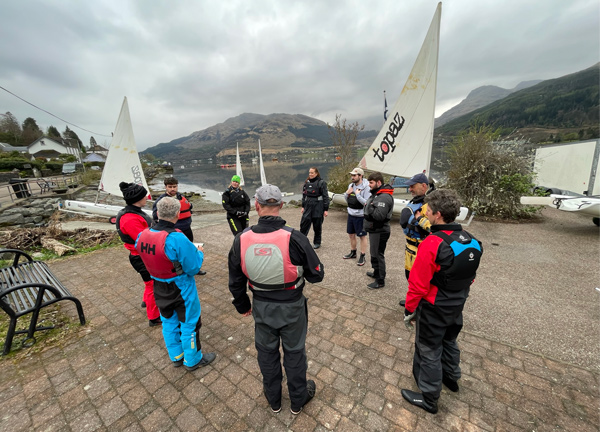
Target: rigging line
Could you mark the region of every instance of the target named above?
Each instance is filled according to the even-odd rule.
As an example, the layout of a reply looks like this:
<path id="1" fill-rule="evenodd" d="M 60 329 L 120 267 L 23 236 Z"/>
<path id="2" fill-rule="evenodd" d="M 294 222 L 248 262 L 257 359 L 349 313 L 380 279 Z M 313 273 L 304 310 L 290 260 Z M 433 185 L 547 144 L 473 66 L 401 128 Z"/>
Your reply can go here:
<path id="1" fill-rule="evenodd" d="M 1 89 L 14 96 L 26 103 L 52 116 L 70 125 L 82 130 L 93 134 L 98 136 L 107 137 L 113 137 L 110 135 L 106 135 L 91 131 L 81 127 L 77 125 L 67 121 L 61 118 L 42 108 L 41 108 L 30 102 L 13 93 L 5 88 L 1 86 L 0 85 L 0 89 Z"/>

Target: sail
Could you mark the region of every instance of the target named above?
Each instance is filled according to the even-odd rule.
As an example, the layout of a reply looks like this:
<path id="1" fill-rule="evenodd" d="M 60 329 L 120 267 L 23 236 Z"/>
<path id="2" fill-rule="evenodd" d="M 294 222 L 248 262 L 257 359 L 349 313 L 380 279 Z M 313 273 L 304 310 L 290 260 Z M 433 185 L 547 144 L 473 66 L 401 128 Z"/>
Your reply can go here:
<path id="1" fill-rule="evenodd" d="M 267 183 L 263 162 L 262 155 L 260 140 L 259 138 L 259 165 L 260 169 L 261 185 L 266 185 Z"/>
<path id="2" fill-rule="evenodd" d="M 242 170 L 239 153 L 239 144 L 236 143 L 236 175 L 240 176 L 240 181 L 239 186 L 244 186 L 245 184 L 243 175 Z"/>
<path id="3" fill-rule="evenodd" d="M 136 183 L 145 187 L 147 191 L 149 190 L 142 168 L 135 141 L 129 111 L 127 99 L 125 96 L 109 149 L 98 190 L 117 196 L 123 196 L 119 186 L 120 182 Z M 150 193 L 148 192 L 148 198 L 151 199 Z"/>
<path id="4" fill-rule="evenodd" d="M 414 65 L 400 96 L 389 113 L 383 127 L 373 143 L 359 164 L 362 168 L 371 171 L 377 171 L 390 175 L 408 177 L 423 172 L 429 175 L 434 123 L 438 61 L 440 20 L 441 16 L 441 4 L 439 2 L 425 39 Z"/>

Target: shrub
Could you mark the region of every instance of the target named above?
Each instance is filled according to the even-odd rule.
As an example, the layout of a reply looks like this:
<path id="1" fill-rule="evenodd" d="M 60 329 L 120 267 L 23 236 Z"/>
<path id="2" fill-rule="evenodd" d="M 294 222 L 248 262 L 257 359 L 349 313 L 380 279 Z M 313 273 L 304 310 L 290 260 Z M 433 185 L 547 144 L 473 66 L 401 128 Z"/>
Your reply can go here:
<path id="1" fill-rule="evenodd" d="M 529 218 L 540 209 L 520 205 L 520 197 L 531 193 L 533 185 L 533 175 L 532 168 L 533 152 L 523 150 L 523 141 L 516 140 L 506 141 L 496 141 L 499 134 L 488 125 L 474 125 L 468 132 L 456 138 L 448 150 L 448 155 L 450 168 L 448 172 L 448 187 L 456 190 L 466 206 L 479 215 L 511 219 Z"/>
<path id="2" fill-rule="evenodd" d="M 345 165 L 339 164 L 334 165 L 336 166 L 331 167 L 328 173 L 327 183 L 329 192 L 338 193 L 342 193 L 346 192 L 351 181 L 349 173 L 357 166 L 357 162 L 351 161 Z"/>

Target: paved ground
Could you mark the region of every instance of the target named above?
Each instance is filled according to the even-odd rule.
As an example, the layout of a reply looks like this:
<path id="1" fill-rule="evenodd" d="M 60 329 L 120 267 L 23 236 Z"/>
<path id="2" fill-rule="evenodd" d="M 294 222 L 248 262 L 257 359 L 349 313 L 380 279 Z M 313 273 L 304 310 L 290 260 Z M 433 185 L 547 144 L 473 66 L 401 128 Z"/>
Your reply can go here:
<path id="1" fill-rule="evenodd" d="M 308 372 L 317 384 L 317 396 L 298 417 L 289 413 L 289 399 L 284 399 L 282 413 L 272 415 L 263 396 L 253 340 L 253 320 L 236 314 L 227 289 L 226 256 L 232 238 L 226 225 L 208 217 L 215 225 L 203 226 L 201 215 L 195 223 L 197 241 L 205 242 L 207 276 L 197 277 L 202 311 L 202 348 L 219 354 L 214 364 L 193 372 L 173 368 L 165 352 L 160 329 L 148 327 L 144 311 L 140 307 L 142 284 L 130 267 L 124 248 L 114 248 L 50 263 L 52 270 L 82 300 L 89 323 L 83 327 L 74 326 L 72 335 L 59 345 L 47 346 L 41 353 L 0 361 L 0 430 L 52 430 L 177 431 L 210 430 L 378 431 L 399 430 L 440 431 L 453 430 L 544 431 L 549 430 L 598 431 L 598 300 L 592 286 L 598 283 L 598 230 L 587 220 L 551 213 L 542 225 L 475 224 L 469 229 L 483 240 L 487 254 L 465 315 L 465 329 L 460 337 L 463 375 L 459 394 L 442 391 L 439 414 L 433 416 L 407 404 L 400 396 L 400 388 L 415 388 L 411 374 L 412 334 L 403 327 L 397 301 L 407 287 L 399 268 L 401 255 L 399 231 L 395 229 L 389 255 L 390 274 L 385 289 L 374 292 L 366 290 L 365 268 L 339 258 L 347 250 L 344 213 L 332 212 L 325 224 L 325 239 L 319 254 L 325 264 L 326 280 L 305 290 L 309 299 Z M 283 214 L 291 225 L 298 226 L 299 212 L 293 208 Z M 61 308 L 74 317 L 74 308 L 67 304 Z M 534 236 L 544 240 L 537 247 L 530 242 Z"/>

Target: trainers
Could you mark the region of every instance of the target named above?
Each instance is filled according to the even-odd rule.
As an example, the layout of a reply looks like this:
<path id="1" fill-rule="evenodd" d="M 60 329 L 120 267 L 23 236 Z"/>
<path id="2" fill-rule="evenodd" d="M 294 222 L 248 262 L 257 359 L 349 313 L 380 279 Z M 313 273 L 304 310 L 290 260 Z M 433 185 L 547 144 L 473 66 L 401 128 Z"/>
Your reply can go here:
<path id="1" fill-rule="evenodd" d="M 182 366 L 184 361 L 183 357 L 182 359 L 171 362 L 173 363 L 173 367 L 178 368 Z"/>
<path id="2" fill-rule="evenodd" d="M 146 308 L 146 304 L 145 301 L 142 301 L 141 306 L 141 308 Z"/>
<path id="3" fill-rule="evenodd" d="M 422 393 L 419 393 L 405 389 L 401 389 L 401 394 L 406 401 L 413 405 L 421 408 L 429 413 L 436 414 L 438 411 L 437 401 L 427 401 L 425 397 Z"/>
<path id="4" fill-rule="evenodd" d="M 162 324 L 161 319 L 160 317 L 157 318 L 149 320 L 149 327 L 151 327 L 158 326 Z"/>
<path id="5" fill-rule="evenodd" d="M 313 247 L 313 249 L 319 249 L 321 245 L 319 244 L 314 244 Z"/>
<path id="6" fill-rule="evenodd" d="M 370 271 L 366 272 L 366 274 L 367 276 L 372 278 L 376 278 L 374 271 Z"/>
<path id="7" fill-rule="evenodd" d="M 355 250 L 351 250 L 349 254 L 343 256 L 343 259 L 351 259 L 356 258 L 357 254 L 357 251 Z"/>
<path id="8" fill-rule="evenodd" d="M 402 307 L 405 307 L 405 300 L 403 299 L 399 301 L 399 305 Z"/>
<path id="9" fill-rule="evenodd" d="M 385 287 L 385 285 L 384 283 L 380 283 L 376 281 L 366 285 L 370 289 L 379 289 Z"/>
<path id="10" fill-rule="evenodd" d="M 266 392 L 266 391 L 263 387 L 263 393 L 269 404 L 272 412 L 275 413 L 279 413 L 281 410 L 281 400 L 279 400 L 279 402 L 275 404 L 270 404 Z"/>
<path id="11" fill-rule="evenodd" d="M 459 386 L 457 382 L 458 381 L 453 380 L 444 374 L 442 380 L 443 383 L 450 391 L 454 392 L 458 392 L 459 390 Z"/>
<path id="12" fill-rule="evenodd" d="M 203 367 L 211 363 L 215 360 L 217 354 L 213 353 L 205 353 L 200 361 L 200 362 L 193 366 L 185 366 L 186 370 L 191 371 L 195 370 L 201 367 Z"/>
<path id="13" fill-rule="evenodd" d="M 316 392 L 316 385 L 314 381 L 312 380 L 307 380 L 307 391 L 308 395 L 307 400 L 303 403 L 305 404 L 297 409 L 293 407 L 290 407 L 290 410 L 293 415 L 298 415 L 302 410 L 304 405 L 306 405 L 314 396 Z"/>
<path id="14" fill-rule="evenodd" d="M 366 264 L 365 254 L 361 254 L 357 263 L 358 266 L 362 266 Z"/>

